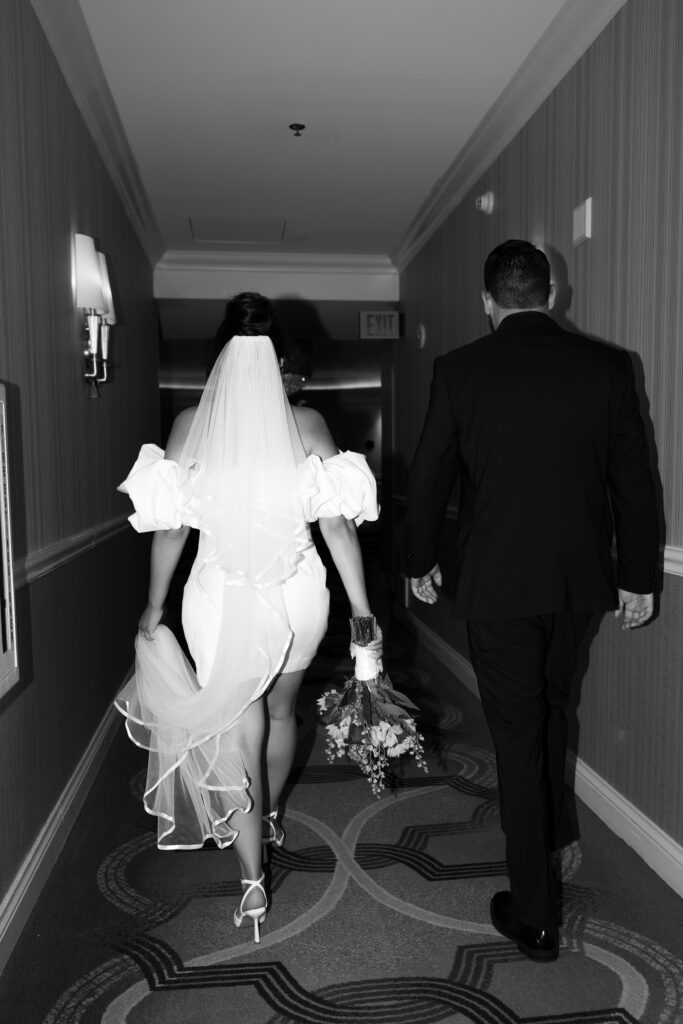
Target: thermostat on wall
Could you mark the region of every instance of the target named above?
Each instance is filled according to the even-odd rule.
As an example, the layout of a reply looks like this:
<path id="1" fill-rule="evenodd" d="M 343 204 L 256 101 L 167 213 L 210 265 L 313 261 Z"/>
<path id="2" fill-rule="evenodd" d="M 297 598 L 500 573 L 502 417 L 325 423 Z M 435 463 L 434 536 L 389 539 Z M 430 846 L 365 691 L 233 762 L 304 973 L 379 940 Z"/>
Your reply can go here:
<path id="1" fill-rule="evenodd" d="M 490 215 L 493 213 L 495 201 L 494 193 L 492 191 L 488 191 L 475 198 L 475 208 L 485 214 Z"/>

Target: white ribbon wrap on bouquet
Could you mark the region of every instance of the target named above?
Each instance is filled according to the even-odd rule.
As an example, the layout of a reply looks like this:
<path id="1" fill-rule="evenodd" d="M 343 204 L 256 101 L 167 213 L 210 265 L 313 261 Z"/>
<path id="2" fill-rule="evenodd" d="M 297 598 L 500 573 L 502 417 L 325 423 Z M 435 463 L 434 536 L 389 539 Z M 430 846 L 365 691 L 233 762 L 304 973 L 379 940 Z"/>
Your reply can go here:
<path id="1" fill-rule="evenodd" d="M 381 645 L 377 650 L 370 647 L 366 647 L 351 643 L 350 648 L 351 657 L 355 659 L 355 668 L 354 675 L 357 680 L 362 681 L 367 681 L 372 680 L 381 674 L 383 670 L 382 654 Z"/>

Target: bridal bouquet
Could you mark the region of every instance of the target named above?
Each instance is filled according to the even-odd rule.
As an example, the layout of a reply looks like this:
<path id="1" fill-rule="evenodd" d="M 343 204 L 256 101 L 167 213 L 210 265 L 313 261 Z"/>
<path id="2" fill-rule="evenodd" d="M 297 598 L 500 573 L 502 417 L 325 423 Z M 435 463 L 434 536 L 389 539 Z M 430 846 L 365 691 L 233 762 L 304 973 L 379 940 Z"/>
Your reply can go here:
<path id="1" fill-rule="evenodd" d="M 382 633 L 373 616 L 351 618 L 351 655 L 355 660 L 355 674 L 345 682 L 343 691 L 332 689 L 324 693 L 317 702 L 327 733 L 326 749 L 329 762 L 346 755 L 355 762 L 368 778 L 374 794 L 378 797 L 385 785 L 385 773 L 390 760 L 411 752 L 420 768 L 427 772 L 423 748 L 423 740 L 409 711 L 418 709 L 406 696 L 394 690 L 382 665 Z"/>

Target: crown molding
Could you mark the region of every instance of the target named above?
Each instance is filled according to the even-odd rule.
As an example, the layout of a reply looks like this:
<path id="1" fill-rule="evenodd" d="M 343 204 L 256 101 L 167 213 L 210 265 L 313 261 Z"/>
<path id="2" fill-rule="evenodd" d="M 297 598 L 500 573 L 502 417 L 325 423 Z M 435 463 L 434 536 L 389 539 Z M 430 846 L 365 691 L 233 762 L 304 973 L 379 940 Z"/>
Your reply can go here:
<path id="1" fill-rule="evenodd" d="M 174 250 L 167 253 L 154 269 L 154 294 L 157 299 L 218 299 L 242 291 L 257 290 L 274 299 L 300 296 L 311 300 L 394 302 L 399 300 L 399 274 L 387 256 L 302 253 L 278 253 Z"/>
<path id="2" fill-rule="evenodd" d="M 400 271 L 405 268 L 496 159 L 624 5 L 627 0 L 567 0 L 558 14 L 445 173 L 436 183 L 420 208 L 398 247 L 391 254 L 393 263 Z"/>
<path id="3" fill-rule="evenodd" d="M 388 256 L 378 255 L 323 253 L 273 253 L 253 251 L 243 251 L 171 250 L 166 253 L 157 265 L 157 271 L 238 271 L 265 270 L 272 273 L 339 274 L 385 274 L 395 278 L 398 272 Z"/>
<path id="4" fill-rule="evenodd" d="M 32 6 L 74 99 L 151 265 L 155 264 L 165 249 L 149 200 L 80 6 L 77 0 L 31 0 Z"/>

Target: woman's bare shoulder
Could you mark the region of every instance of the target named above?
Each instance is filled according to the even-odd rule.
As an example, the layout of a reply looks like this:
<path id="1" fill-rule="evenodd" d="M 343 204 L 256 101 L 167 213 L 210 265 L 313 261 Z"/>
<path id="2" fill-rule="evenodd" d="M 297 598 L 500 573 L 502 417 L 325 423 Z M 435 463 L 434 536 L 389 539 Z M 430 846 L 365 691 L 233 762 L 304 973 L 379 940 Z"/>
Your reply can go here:
<path id="1" fill-rule="evenodd" d="M 318 454 L 322 460 L 338 453 L 338 449 L 334 443 L 324 417 L 316 410 L 308 406 L 293 406 L 292 409 L 306 454 Z"/>
<path id="2" fill-rule="evenodd" d="M 187 439 L 187 438 L 198 407 L 194 406 L 181 411 L 175 418 L 167 443 L 165 453 L 165 458 L 170 459 L 177 460 Z"/>
<path id="3" fill-rule="evenodd" d="M 314 431 L 321 428 L 321 424 L 326 425 L 323 416 L 315 409 L 309 406 L 299 405 L 292 406 L 292 411 L 300 431 L 307 430 Z"/>

